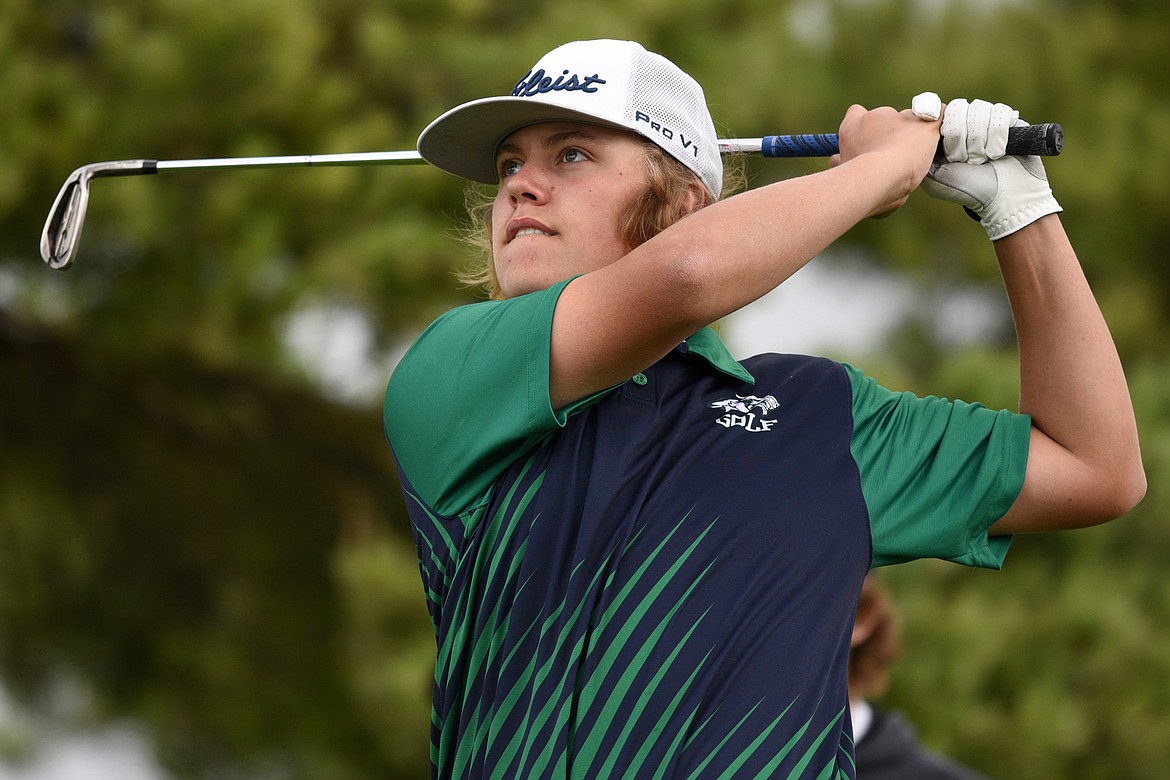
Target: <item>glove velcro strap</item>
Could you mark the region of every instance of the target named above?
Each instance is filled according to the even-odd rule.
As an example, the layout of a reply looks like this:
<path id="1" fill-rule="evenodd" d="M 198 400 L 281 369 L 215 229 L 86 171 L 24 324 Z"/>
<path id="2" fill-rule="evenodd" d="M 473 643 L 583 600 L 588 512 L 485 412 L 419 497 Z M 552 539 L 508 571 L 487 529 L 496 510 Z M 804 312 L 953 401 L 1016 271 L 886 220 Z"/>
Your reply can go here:
<path id="1" fill-rule="evenodd" d="M 1050 195 L 1048 197 L 1030 204 L 1019 210 L 995 219 L 991 222 L 980 220 L 989 237 L 993 241 L 1003 238 L 1021 229 L 1043 217 L 1063 210 L 1055 198 Z M 968 208 L 968 213 L 974 215 Z"/>

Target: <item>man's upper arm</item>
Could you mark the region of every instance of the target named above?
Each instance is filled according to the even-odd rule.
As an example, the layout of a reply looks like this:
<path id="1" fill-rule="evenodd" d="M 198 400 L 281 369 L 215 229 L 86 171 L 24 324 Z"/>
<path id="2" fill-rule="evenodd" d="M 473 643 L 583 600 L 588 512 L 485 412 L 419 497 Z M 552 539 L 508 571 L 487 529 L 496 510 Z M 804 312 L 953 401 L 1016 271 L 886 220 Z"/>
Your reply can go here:
<path id="1" fill-rule="evenodd" d="M 506 301 L 488 302 L 461 307 L 445 314 L 425 331 L 398 364 L 387 386 L 384 402 L 384 429 L 398 463 L 421 499 L 441 514 L 455 514 L 486 490 L 496 477 L 539 436 L 563 424 L 564 416 L 553 412 L 548 395 L 548 374 L 551 319 L 563 283 L 544 291 Z"/>
<path id="2" fill-rule="evenodd" d="M 1029 454 L 1024 482 L 1019 495 L 1009 510 L 991 528 L 992 534 L 1006 534 L 1063 530 L 1101 523 L 1100 517 L 1108 514 L 1107 509 L 1098 509 L 1100 492 L 1094 486 L 1092 470 L 1080 461 L 1071 452 L 1033 426 L 1030 437 Z"/>
<path id="3" fill-rule="evenodd" d="M 854 440 L 852 446 L 869 512 L 874 546 L 874 566 L 926 557 L 942 558 L 970 565 L 998 568 L 1006 552 L 1008 539 L 990 540 L 988 530 L 1005 513 L 1017 497 L 1024 479 L 1030 424 L 1028 416 L 932 397 L 923 398 L 887 390 L 851 367 L 846 367 L 854 387 Z"/>

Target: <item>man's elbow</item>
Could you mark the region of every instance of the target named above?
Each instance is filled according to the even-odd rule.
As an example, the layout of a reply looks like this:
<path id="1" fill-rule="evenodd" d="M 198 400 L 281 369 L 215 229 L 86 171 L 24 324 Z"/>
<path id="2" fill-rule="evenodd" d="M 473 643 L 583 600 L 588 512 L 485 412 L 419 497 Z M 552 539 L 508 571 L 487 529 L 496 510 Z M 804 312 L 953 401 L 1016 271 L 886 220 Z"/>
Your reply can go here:
<path id="1" fill-rule="evenodd" d="M 1112 494 L 1113 503 L 1112 508 L 1113 516 L 1109 519 L 1116 519 L 1126 514 L 1135 508 L 1145 497 L 1148 485 L 1144 468 L 1139 457 L 1135 465 L 1125 470 L 1123 474 L 1118 475 Z"/>
<path id="2" fill-rule="evenodd" d="M 1112 468 L 1100 481 L 1095 509 L 1097 519 L 1093 524 L 1106 523 L 1122 517 L 1134 509 L 1144 499 L 1147 489 L 1147 478 L 1139 456 L 1133 465 Z"/>

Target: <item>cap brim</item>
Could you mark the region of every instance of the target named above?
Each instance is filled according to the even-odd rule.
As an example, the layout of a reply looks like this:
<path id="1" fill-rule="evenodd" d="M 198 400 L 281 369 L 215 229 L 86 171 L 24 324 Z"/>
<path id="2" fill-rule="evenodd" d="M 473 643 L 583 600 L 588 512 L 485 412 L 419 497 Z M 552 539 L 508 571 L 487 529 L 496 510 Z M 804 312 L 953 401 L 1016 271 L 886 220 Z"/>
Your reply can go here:
<path id="1" fill-rule="evenodd" d="M 417 147 L 423 159 L 441 169 L 470 180 L 485 183 L 498 183 L 495 156 L 499 144 L 514 131 L 533 124 L 552 121 L 568 121 L 633 130 L 620 124 L 598 118 L 592 115 L 529 97 L 522 98 L 507 96 L 475 100 L 450 110 L 433 121 L 419 136 Z"/>

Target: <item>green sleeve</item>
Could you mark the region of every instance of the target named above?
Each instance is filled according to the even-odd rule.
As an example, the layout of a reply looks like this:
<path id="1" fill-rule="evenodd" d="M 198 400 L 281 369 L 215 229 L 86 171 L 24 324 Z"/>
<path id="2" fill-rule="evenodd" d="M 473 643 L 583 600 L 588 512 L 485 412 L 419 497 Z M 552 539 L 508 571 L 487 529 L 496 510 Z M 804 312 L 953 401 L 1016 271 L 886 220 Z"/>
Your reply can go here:
<path id="1" fill-rule="evenodd" d="M 553 310 L 567 280 L 543 291 L 503 301 L 490 301 L 456 308 L 438 319 L 422 333 L 394 370 L 384 398 L 384 429 L 396 458 L 416 494 L 436 513 L 452 517 L 477 502 L 506 467 L 550 432 L 564 425 L 565 413 L 553 412 L 549 395 L 549 353 Z"/>
<path id="2" fill-rule="evenodd" d="M 1009 509 L 1023 486 L 1031 424 L 1030 416 L 1004 411 L 993 411 L 980 405 L 889 391 L 852 367 L 845 366 L 853 387 L 853 436 L 851 450 L 860 472 L 862 490 L 869 511 L 875 567 L 926 557 L 940 558 L 971 566 L 1000 569 L 1012 537 L 988 535 L 987 529 Z"/>

